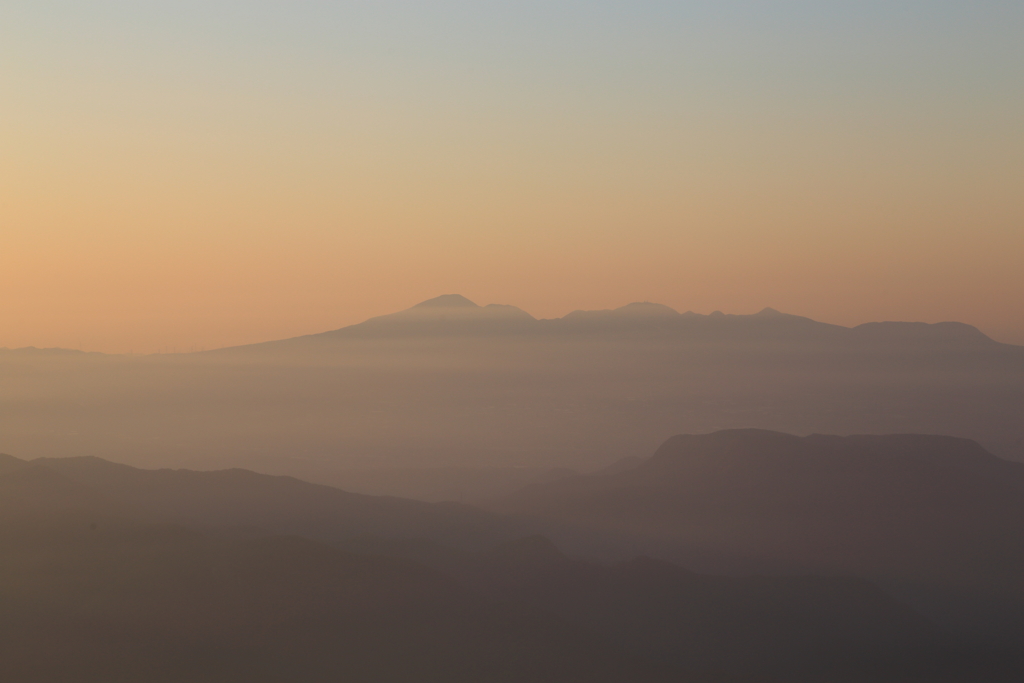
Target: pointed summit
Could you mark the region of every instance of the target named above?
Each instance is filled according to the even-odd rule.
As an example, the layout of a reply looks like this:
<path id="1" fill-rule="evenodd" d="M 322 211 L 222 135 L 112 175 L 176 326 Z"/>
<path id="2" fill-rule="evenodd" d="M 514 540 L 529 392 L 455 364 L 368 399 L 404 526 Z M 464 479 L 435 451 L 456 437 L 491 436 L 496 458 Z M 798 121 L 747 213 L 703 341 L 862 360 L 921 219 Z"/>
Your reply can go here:
<path id="1" fill-rule="evenodd" d="M 369 319 L 363 323 L 336 331 L 328 334 L 416 335 L 469 335 L 492 334 L 523 330 L 522 326 L 537 323 L 534 318 L 522 310 L 512 306 L 490 304 L 483 307 L 458 294 L 446 294 L 420 303 L 410 308 L 394 313 Z"/>
<path id="2" fill-rule="evenodd" d="M 755 315 L 762 317 L 779 317 L 785 315 L 778 310 L 768 307 L 766 307 L 756 314 Z"/>
<path id="3" fill-rule="evenodd" d="M 458 294 L 446 294 L 422 302 L 412 307 L 414 308 L 478 308 L 477 304 Z"/>
<path id="4" fill-rule="evenodd" d="M 677 311 L 665 305 L 661 304 L 646 301 L 631 303 L 613 310 L 613 312 L 622 315 L 641 317 L 673 317 L 679 315 Z"/>

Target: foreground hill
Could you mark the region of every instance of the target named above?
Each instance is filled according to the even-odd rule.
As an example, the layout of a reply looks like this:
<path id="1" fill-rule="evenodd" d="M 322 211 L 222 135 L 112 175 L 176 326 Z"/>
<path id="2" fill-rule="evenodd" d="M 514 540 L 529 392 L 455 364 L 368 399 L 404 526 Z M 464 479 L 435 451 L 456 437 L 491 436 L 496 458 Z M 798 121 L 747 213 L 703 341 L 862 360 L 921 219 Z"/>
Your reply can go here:
<path id="1" fill-rule="evenodd" d="M 407 557 L 455 576 L 483 595 L 555 614 L 568 622 L 582 625 L 629 655 L 671 673 L 675 680 L 776 683 L 802 681 L 919 681 L 1016 680 L 1024 670 L 1024 663 L 1009 646 L 958 639 L 867 581 L 815 576 L 783 577 L 724 577 L 698 574 L 664 561 L 641 556 L 625 562 L 595 563 L 566 557 L 548 540 L 537 536 L 518 540 L 478 554 L 452 553 L 429 545 L 364 542 L 356 545 L 364 552 Z"/>
<path id="2" fill-rule="evenodd" d="M 41 518 L 45 515 L 71 513 L 81 519 L 103 518 L 132 519 L 153 524 L 170 524 L 229 531 L 245 535 L 292 534 L 329 541 L 368 536 L 387 538 L 426 538 L 458 548 L 482 548 L 527 532 L 532 527 L 465 505 L 453 503 L 427 503 L 397 498 L 356 494 L 287 477 L 263 475 L 243 470 L 200 472 L 185 470 L 142 470 L 92 457 L 24 461 L 4 455 L 0 462 L 0 516 Z"/>
<path id="3" fill-rule="evenodd" d="M 671 680 L 577 624 L 569 624 L 552 613 L 505 604 L 469 588 L 456 579 L 405 559 L 353 553 L 313 540 L 417 539 L 462 551 L 501 540 L 511 525 L 472 508 L 357 495 L 295 480 L 246 472 L 143 471 L 93 458 L 25 461 L 2 455 L 0 462 L 0 647 L 5 681 L 16 683 L 150 681 L 164 682 L 227 681 L 367 682 L 426 681 L 572 681 Z"/>
<path id="4" fill-rule="evenodd" d="M 640 675 L 644 680 L 665 680 L 582 629 L 569 625 L 551 614 L 513 609 L 478 595 L 441 574 L 403 560 L 358 556 L 298 538 L 267 538 L 244 541 L 205 537 L 183 529 L 130 527 L 66 530 L 52 537 L 37 534 L 12 541 L 5 533 L 0 565 L 5 580 L 0 585 L 0 648 L 5 680 L 12 683 L 258 681 L 446 682 L 529 681 L 623 681 Z"/>
<path id="5" fill-rule="evenodd" d="M 360 496 L 297 481 L 245 472 L 146 472 L 93 459 L 23 461 L 2 456 L 0 474 L 0 649 L 6 680 L 15 681 L 378 681 L 716 681 L 742 683 L 838 681 L 1012 681 L 1023 670 L 1012 654 L 952 636 L 873 585 L 845 578 L 730 578 L 699 575 L 663 561 L 640 558 L 610 566 L 569 558 L 541 537 L 501 542 L 523 524 L 466 508 Z"/>
<path id="6" fill-rule="evenodd" d="M 496 510 L 629 537 L 641 548 L 690 566 L 716 571 L 810 572 L 871 578 L 927 601 L 929 595 L 948 605 L 952 596 L 961 596 L 965 604 L 1002 606 L 1020 629 L 1024 596 L 1024 464 L 1003 461 L 969 440 L 924 436 L 796 436 L 756 430 L 735 430 L 703 435 L 682 435 L 667 440 L 650 459 L 623 471 L 536 485 L 495 505 Z"/>

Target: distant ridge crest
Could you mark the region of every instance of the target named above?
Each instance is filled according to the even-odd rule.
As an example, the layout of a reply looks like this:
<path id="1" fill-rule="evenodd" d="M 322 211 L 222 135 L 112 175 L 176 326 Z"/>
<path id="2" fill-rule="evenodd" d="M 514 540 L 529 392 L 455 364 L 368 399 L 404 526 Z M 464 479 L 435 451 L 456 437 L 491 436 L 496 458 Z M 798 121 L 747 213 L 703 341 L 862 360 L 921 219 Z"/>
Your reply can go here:
<path id="1" fill-rule="evenodd" d="M 422 302 L 412 307 L 415 308 L 475 308 L 480 306 L 459 294 L 446 294 Z"/>

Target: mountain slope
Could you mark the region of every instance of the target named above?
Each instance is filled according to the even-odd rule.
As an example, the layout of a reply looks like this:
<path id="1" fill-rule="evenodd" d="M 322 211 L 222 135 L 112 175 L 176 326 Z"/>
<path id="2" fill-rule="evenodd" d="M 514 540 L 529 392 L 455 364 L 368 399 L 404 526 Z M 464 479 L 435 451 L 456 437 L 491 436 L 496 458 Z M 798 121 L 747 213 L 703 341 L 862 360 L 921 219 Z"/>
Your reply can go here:
<path id="1" fill-rule="evenodd" d="M 232 681 L 350 681 L 354 683 L 520 681 L 623 681 L 635 676 L 663 680 L 603 641 L 546 613 L 512 610 L 477 595 L 440 574 L 408 562 L 378 557 L 360 557 L 298 538 L 269 538 L 247 541 L 212 538 L 175 528 L 130 527 L 116 530 L 87 528 L 49 540 L 37 535 L 22 545 L 7 543 L 0 559 L 0 648 L 5 680 L 14 683 L 153 681 L 157 682 Z"/>
<path id="2" fill-rule="evenodd" d="M 396 681 L 550 681 L 665 680 L 652 669 L 584 628 L 571 625 L 548 612 L 504 605 L 426 567 L 402 559 L 357 555 L 304 538 L 267 535 L 268 529 L 301 528 L 323 538 L 376 531 L 430 533 L 447 540 L 444 518 L 417 527 L 405 517 L 430 517 L 432 505 L 386 499 L 372 501 L 338 492 L 332 497 L 313 485 L 245 473 L 144 472 L 94 459 L 24 462 L 0 475 L 0 651 L 4 680 L 12 683 L 258 681 L 389 683 Z M 235 527 L 255 518 L 266 526 L 252 539 L 253 530 Z M 167 522 L 188 519 L 206 532 Z"/>
<path id="3" fill-rule="evenodd" d="M 866 582 L 836 577 L 742 578 L 703 576 L 661 561 L 642 558 L 609 566 L 569 559 L 543 538 L 500 542 L 528 525 L 467 508 L 360 496 L 288 479 L 243 472 L 142 471 L 92 458 L 24 461 L 0 475 L 0 646 L 8 681 L 216 680 L 489 681 L 715 680 L 747 683 L 837 681 L 998 681 L 1003 669 L 1018 674 L 1021 667 L 998 650 L 986 652 L 965 641 L 949 638 L 904 606 Z M 624 476 L 649 466 L 649 461 L 608 477 Z"/>
<path id="4" fill-rule="evenodd" d="M 370 544 L 361 551 L 408 557 L 455 576 L 485 595 L 548 612 L 604 637 L 635 657 L 658 665 L 683 680 L 772 682 L 777 681 L 958 681 L 981 677 L 991 680 L 1014 680 L 1022 665 L 1008 651 L 990 652 L 957 640 L 871 584 L 860 580 L 820 577 L 723 577 L 698 574 L 660 560 L 643 557 L 608 565 L 567 558 L 547 539 L 537 536 L 518 540 L 478 554 L 447 553 L 421 544 Z"/>
<path id="5" fill-rule="evenodd" d="M 679 313 L 670 307 L 650 302 L 635 302 L 610 310 L 575 310 L 561 318 L 537 320 L 516 306 L 491 304 L 482 307 L 459 294 L 447 294 L 430 299 L 398 312 L 369 319 L 361 323 L 322 333 L 219 350 L 211 353 L 230 351 L 280 350 L 292 343 L 394 336 L 457 336 L 504 333 L 548 336 L 564 334 L 626 332 L 682 334 L 692 339 L 757 338 L 763 341 L 771 338 L 858 345 L 883 343 L 973 347 L 1005 346 L 993 341 L 973 326 L 952 322 L 932 324 L 899 322 L 868 323 L 852 328 L 817 322 L 805 317 L 787 314 L 768 307 L 753 315 Z"/>
<path id="6" fill-rule="evenodd" d="M 355 494 L 287 477 L 263 475 L 244 470 L 198 472 L 187 470 L 142 470 L 92 457 L 60 459 L 38 459 L 25 466 L 51 473 L 104 501 L 118 504 L 153 522 L 239 530 L 264 534 L 296 534 L 315 539 L 330 540 L 366 536 L 393 538 L 427 538 L 457 547 L 479 548 L 523 533 L 525 527 L 490 513 L 458 503 L 426 503 L 390 497 Z"/>
<path id="7" fill-rule="evenodd" d="M 497 510 L 634 538 L 641 548 L 692 567 L 735 571 L 818 572 L 866 577 L 893 585 L 910 585 L 951 594 L 960 593 L 1024 606 L 1024 465 L 1000 460 L 968 440 L 923 436 L 799 437 L 755 430 L 733 430 L 704 435 L 677 436 L 665 442 L 653 457 L 633 469 L 603 476 L 581 477 L 532 487 L 494 506 Z"/>
<path id="8" fill-rule="evenodd" d="M 698 680 L 891 680 L 895 681 L 959 679 L 964 669 L 977 672 L 977 653 L 945 636 L 926 620 L 867 582 L 825 577 L 719 577 L 699 575 L 669 563 L 642 557 L 609 567 L 563 558 L 533 538 L 500 547 L 487 555 L 477 573 L 489 594 L 518 599 L 589 627 L 638 656 L 672 668 Z M 988 672 L 994 676 L 1015 665 L 1007 660 L 990 662 Z"/>

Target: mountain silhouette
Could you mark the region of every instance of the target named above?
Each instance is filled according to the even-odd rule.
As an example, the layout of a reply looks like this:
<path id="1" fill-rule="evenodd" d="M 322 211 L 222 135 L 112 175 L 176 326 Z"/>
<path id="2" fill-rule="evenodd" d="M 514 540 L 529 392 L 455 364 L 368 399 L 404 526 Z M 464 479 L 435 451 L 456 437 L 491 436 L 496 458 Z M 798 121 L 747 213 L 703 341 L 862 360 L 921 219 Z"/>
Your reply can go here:
<path id="1" fill-rule="evenodd" d="M 552 543 L 536 537 L 511 542 L 484 554 L 472 571 L 472 583 L 486 594 L 553 612 L 571 623 L 582 623 L 637 657 L 680 673 L 685 680 L 748 680 L 771 681 L 822 680 L 939 680 L 970 664 L 972 656 L 919 615 L 865 581 L 817 577 L 716 577 L 697 574 L 668 562 L 642 557 L 609 566 L 565 558 Z"/>
<path id="2" fill-rule="evenodd" d="M 732 430 L 703 435 L 682 435 L 669 439 L 646 462 L 625 471 L 534 485 L 497 505 L 495 509 L 587 529 L 618 533 L 635 538 L 640 547 L 688 566 L 713 571 L 762 571 L 860 576 L 879 582 L 906 596 L 916 595 L 922 605 L 932 601 L 936 616 L 959 599 L 991 607 L 1011 621 L 1006 627 L 1020 628 L 1024 595 L 1024 464 L 1003 461 L 969 440 L 913 435 L 840 437 L 815 435 L 804 438 L 761 430 Z M 984 607 L 975 616 L 979 623 L 999 623 Z"/>
<path id="3" fill-rule="evenodd" d="M 456 294 L 443 295 L 427 300 L 415 305 L 413 308 L 478 308 L 478 305 L 463 296 Z"/>
<path id="4" fill-rule="evenodd" d="M 558 319 L 536 319 L 515 306 L 481 305 L 449 293 L 402 311 L 320 334 L 210 352 L 147 357 L 1 352 L 0 450 L 35 457 L 92 454 L 143 467 L 242 469 L 289 475 L 367 493 L 394 493 L 428 499 L 477 500 L 462 483 L 489 476 L 488 490 L 509 491 L 523 479 L 521 472 L 557 468 L 593 472 L 623 457 L 645 457 L 670 435 L 752 427 L 796 434 L 915 433 L 971 438 L 999 457 L 1024 461 L 1024 415 L 1019 398 L 1024 382 L 1024 348 L 997 343 L 970 326 L 956 324 L 872 323 L 849 329 L 767 309 L 752 315 L 679 313 L 655 303 L 639 302 L 608 311 L 575 312 Z"/>
<path id="5" fill-rule="evenodd" d="M 284 478 L 242 472 L 141 471 L 91 458 L 25 461 L 7 457 L 0 479 L 0 632 L 5 681 L 126 681 L 130 680 L 307 681 L 643 681 L 716 680 L 740 683 L 838 681 L 1013 681 L 1022 669 L 1010 653 L 954 637 L 871 584 L 842 577 L 713 577 L 645 557 L 611 565 L 568 558 L 546 537 L 508 535 L 520 522 L 495 523 L 494 515 L 468 509 L 354 495 Z"/>
<path id="6" fill-rule="evenodd" d="M 287 340 L 256 345 L 256 349 L 261 351 L 286 349 L 295 345 L 322 344 L 341 339 L 423 336 L 471 336 L 515 333 L 530 329 L 531 324 L 537 322 L 533 317 L 515 306 L 492 304 L 480 306 L 459 294 L 441 295 L 399 312 L 372 318 L 362 323 L 330 332 Z M 254 350 L 247 346 L 237 350 Z"/>
<path id="7" fill-rule="evenodd" d="M 475 593 L 436 571 L 399 559 L 355 555 L 297 537 L 270 537 L 245 540 L 203 535 L 187 529 L 128 525 L 118 528 L 84 526 L 52 536 L 34 533 L 29 540 L 5 537 L 0 569 L 5 579 L 0 587 L 0 651 L 4 664 L 4 680 L 13 683 L 41 683 L 63 681 L 350 681 L 357 683 L 404 681 L 468 682 L 487 681 L 622 681 L 638 676 L 651 681 L 667 680 L 589 633 L 546 612 L 514 609 Z"/>
<path id="8" fill-rule="evenodd" d="M 455 577 L 483 595 L 554 614 L 599 635 L 633 657 L 654 664 L 677 680 L 763 681 L 876 680 L 898 681 L 1015 680 L 1023 666 L 1010 647 L 993 649 L 954 637 L 867 581 L 838 577 L 810 576 L 714 576 L 696 573 L 665 561 L 641 556 L 627 561 L 596 563 L 566 556 L 547 537 L 531 535 L 479 553 L 455 553 L 427 544 L 366 543 L 360 552 L 408 558 Z"/>
<path id="9" fill-rule="evenodd" d="M 936 324 L 892 322 L 870 323 L 851 328 L 822 323 L 766 308 L 753 315 L 724 314 L 718 310 L 708 316 L 689 312 L 682 314 L 667 306 L 650 302 L 636 302 L 611 310 L 576 310 L 561 318 L 538 320 L 515 306 L 491 304 L 483 307 L 458 294 L 446 294 L 424 301 L 400 312 L 372 318 L 362 323 L 331 331 L 297 338 L 231 348 L 235 352 L 274 351 L 309 343 L 360 337 L 416 334 L 435 336 L 440 334 L 457 336 L 501 333 L 545 336 L 605 331 L 609 328 L 623 330 L 651 330 L 652 323 L 656 329 L 694 337 L 748 337 L 752 335 L 823 341 L 843 344 L 894 343 L 990 345 L 997 344 L 975 328 L 961 323 L 940 323 Z"/>
<path id="10" fill-rule="evenodd" d="M 364 536 L 391 538 L 427 538 L 456 547 L 478 548 L 516 536 L 530 528 L 485 511 L 455 503 L 428 503 L 398 498 L 356 494 L 287 477 L 263 475 L 241 469 L 206 472 L 183 470 L 143 470 L 90 457 L 60 459 L 40 459 L 29 462 L 13 459 L 0 462 L 0 491 L 7 491 L 5 500 L 0 500 L 0 512 L 20 515 L 19 506 L 31 504 L 31 509 L 78 510 L 77 517 L 110 516 L 112 510 L 118 510 L 122 516 L 155 524 L 176 524 L 194 527 L 234 529 L 250 534 L 291 534 L 328 541 Z M 40 480 L 40 487 L 28 488 L 27 482 Z"/>

